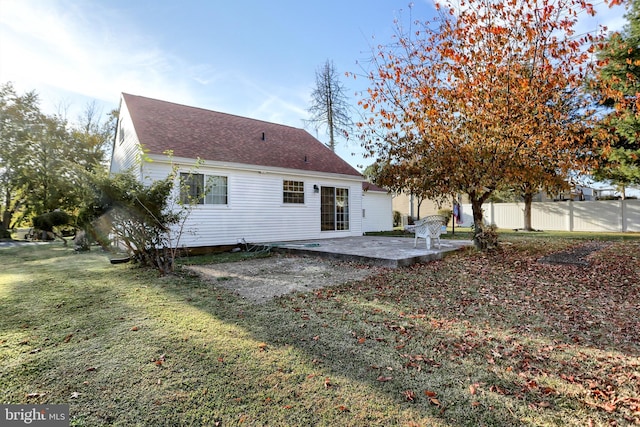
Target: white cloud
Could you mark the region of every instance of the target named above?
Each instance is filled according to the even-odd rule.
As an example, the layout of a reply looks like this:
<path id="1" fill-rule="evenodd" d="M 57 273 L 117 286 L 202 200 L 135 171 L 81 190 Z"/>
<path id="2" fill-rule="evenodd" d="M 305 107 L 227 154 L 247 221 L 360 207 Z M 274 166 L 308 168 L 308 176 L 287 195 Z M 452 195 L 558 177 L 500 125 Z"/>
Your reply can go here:
<path id="1" fill-rule="evenodd" d="M 228 64 L 223 70 L 206 63 L 193 63 L 161 48 L 151 34 L 146 34 L 121 11 L 109 8 L 109 3 L 94 2 L 90 4 L 68 0 L 1 0 L 0 27 L 0 82 L 13 81 L 19 91 L 34 90 L 40 94 L 46 113 L 58 112 L 60 103 L 72 108 L 67 117 L 76 117 L 87 102 L 96 99 L 109 109 L 117 107 L 119 93 L 124 92 L 233 113 L 300 127 L 305 112 L 306 99 L 300 103 L 296 89 L 283 88 L 256 81 L 254 76 L 246 76 L 242 70 L 232 70 Z"/>
<path id="2" fill-rule="evenodd" d="M 16 0 L 1 0 L 2 4 L 0 23 L 1 56 L 0 81 L 19 82 L 22 90 L 34 89 L 39 92 L 48 88 L 72 95 L 79 95 L 115 104 L 120 92 L 129 92 L 188 103 L 194 101 L 185 78 L 181 78 L 181 70 L 187 67 L 181 60 L 165 53 L 144 35 L 130 29 L 135 27 L 124 17 L 95 3 L 91 4 L 91 13 L 71 2 Z M 114 27 L 114 22 L 120 23 Z"/>

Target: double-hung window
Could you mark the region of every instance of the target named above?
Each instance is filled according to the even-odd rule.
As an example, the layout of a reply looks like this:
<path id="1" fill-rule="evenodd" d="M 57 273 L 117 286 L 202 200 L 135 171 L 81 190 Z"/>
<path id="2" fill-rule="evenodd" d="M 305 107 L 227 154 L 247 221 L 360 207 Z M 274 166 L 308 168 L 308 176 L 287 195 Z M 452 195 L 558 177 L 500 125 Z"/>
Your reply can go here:
<path id="1" fill-rule="evenodd" d="M 283 180 L 283 204 L 304 204 L 304 182 L 300 181 Z"/>
<path id="2" fill-rule="evenodd" d="M 219 205 L 228 205 L 228 185 L 226 176 L 219 176 L 199 174 L 180 173 L 181 189 L 181 199 L 183 203 L 192 204 Z"/>

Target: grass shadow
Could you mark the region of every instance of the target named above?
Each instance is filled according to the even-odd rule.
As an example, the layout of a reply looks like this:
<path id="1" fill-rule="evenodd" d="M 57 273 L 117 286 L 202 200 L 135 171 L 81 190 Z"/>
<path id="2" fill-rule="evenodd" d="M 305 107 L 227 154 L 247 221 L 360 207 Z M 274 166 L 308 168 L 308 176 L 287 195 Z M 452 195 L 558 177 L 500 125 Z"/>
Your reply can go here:
<path id="1" fill-rule="evenodd" d="M 21 253 L 14 259 L 0 257 L 7 267 L 0 275 L 0 317 L 11 320 L 0 324 L 0 358 L 2 401 L 20 403 L 36 401 L 71 404 L 74 425 L 148 424 L 245 425 L 583 425 L 589 419 L 602 424 L 612 419 L 624 424 L 632 415 L 631 404 L 640 392 L 628 383 L 638 365 L 637 319 L 623 317 L 637 304 L 637 282 L 621 283 L 639 276 L 638 247 L 615 246 L 593 255 L 593 272 L 539 265 L 536 260 L 543 254 L 570 247 L 572 242 L 554 240 L 533 246 L 516 242 L 501 253 L 483 254 L 470 251 L 435 263 L 389 271 L 371 279 L 275 299 L 267 304 L 253 305 L 226 290 L 186 273 L 167 278 L 131 265 L 111 266 L 103 256 L 53 252 Z M 599 296 L 616 288 L 615 297 Z M 54 257 L 36 262 L 49 253 Z"/>

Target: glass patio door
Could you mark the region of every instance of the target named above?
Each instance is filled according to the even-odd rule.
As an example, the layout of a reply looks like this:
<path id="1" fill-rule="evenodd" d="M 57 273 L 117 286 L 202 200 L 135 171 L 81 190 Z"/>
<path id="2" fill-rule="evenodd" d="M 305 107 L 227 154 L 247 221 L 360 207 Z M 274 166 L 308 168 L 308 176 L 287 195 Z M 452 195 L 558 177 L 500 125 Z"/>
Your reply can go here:
<path id="1" fill-rule="evenodd" d="M 328 187 L 321 187 L 321 231 L 349 230 L 349 204 L 348 189 L 344 188 Z"/>

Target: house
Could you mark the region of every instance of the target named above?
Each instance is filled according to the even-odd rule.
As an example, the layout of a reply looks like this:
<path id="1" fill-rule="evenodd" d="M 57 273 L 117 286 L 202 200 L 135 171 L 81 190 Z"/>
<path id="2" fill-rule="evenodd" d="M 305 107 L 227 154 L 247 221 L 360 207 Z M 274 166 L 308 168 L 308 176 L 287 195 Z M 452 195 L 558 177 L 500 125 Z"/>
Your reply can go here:
<path id="1" fill-rule="evenodd" d="M 365 228 L 374 227 L 377 203 L 368 204 L 364 200 L 375 199 L 374 191 L 363 197 L 363 179 L 360 173 L 303 129 L 123 93 L 110 168 L 111 175 L 132 168 L 140 180 L 147 183 L 167 177 L 175 164 L 183 181 L 180 197 L 194 197 L 197 203 L 186 221 L 179 245 L 189 247 L 234 245 L 243 240 L 253 243 L 361 236 Z"/>

